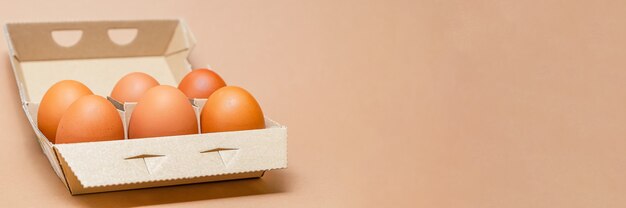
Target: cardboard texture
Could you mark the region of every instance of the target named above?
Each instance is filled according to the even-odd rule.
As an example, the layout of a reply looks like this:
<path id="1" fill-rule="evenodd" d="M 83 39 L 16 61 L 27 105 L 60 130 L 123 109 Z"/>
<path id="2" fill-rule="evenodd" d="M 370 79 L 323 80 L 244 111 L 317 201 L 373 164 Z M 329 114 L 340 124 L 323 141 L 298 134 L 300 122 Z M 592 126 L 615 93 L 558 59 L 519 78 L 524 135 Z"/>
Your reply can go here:
<path id="1" fill-rule="evenodd" d="M 51 144 L 37 128 L 37 111 L 40 100 L 51 85 L 61 80 L 71 79 L 81 81 L 96 94 L 106 97 L 120 78 L 131 72 L 140 71 L 151 75 L 162 84 L 175 86 L 192 69 L 187 60 L 187 56 L 195 43 L 195 39 L 181 20 L 148 20 L 144 21 L 107 21 L 40 23 L 12 23 L 5 25 L 5 35 L 9 44 L 10 56 L 24 110 L 42 148 L 54 170 L 72 194 L 79 194 L 162 186 L 259 177 L 269 170 L 287 168 L 287 128 L 267 118 L 265 129 L 175 136 L 113 141 L 64 144 Z M 108 98 L 119 111 L 126 133 L 129 119 L 136 103 L 121 103 Z M 206 99 L 195 99 L 191 101 L 198 117 Z M 129 37 L 114 37 L 115 32 L 126 33 Z"/>

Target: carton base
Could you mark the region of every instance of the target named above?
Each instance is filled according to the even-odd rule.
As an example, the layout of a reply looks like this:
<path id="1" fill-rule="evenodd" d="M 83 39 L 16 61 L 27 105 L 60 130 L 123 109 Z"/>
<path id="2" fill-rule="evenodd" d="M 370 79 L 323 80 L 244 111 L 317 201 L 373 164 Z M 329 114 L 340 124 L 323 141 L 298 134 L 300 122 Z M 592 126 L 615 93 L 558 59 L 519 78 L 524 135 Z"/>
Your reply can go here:
<path id="1" fill-rule="evenodd" d="M 159 187 L 172 186 L 184 185 L 200 183 L 215 182 L 246 179 L 260 178 L 264 175 L 265 171 L 257 171 L 259 172 L 254 172 L 235 174 L 213 176 L 184 179 L 165 181 L 160 181 L 147 183 L 129 184 L 109 186 L 87 188 L 70 186 L 69 189 L 72 195 L 79 195 L 86 194 L 107 192 L 128 190 Z M 79 181 L 72 181 L 77 179 L 73 174 L 66 174 L 66 180 L 71 181 L 69 184 L 75 184 Z"/>

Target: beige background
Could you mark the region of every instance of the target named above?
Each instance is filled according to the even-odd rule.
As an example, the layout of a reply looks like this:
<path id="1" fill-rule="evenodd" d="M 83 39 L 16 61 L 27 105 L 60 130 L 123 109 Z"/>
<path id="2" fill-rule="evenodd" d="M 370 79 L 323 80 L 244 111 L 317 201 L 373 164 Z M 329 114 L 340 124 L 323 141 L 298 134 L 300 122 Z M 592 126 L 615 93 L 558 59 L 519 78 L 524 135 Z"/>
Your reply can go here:
<path id="1" fill-rule="evenodd" d="M 171 187 L 78 196 L 70 196 L 47 162 L 21 109 L 13 76 L 6 55 L 6 42 L 0 42 L 0 87 L 2 144 L 0 148 L 0 206 L 108 206 L 183 205 L 206 207 L 361 207 L 377 206 L 426 207 L 626 207 L 626 179 L 626 2 L 622 1 L 372 1 L 161 1 L 135 0 L 91 2 L 83 1 L 1 2 L 0 21 L 153 18 L 183 17 L 199 40 L 190 60 L 196 66 L 212 65 L 230 84 L 245 86 L 259 99 L 267 115 L 289 126 L 289 169 L 270 172 L 262 179 Z"/>

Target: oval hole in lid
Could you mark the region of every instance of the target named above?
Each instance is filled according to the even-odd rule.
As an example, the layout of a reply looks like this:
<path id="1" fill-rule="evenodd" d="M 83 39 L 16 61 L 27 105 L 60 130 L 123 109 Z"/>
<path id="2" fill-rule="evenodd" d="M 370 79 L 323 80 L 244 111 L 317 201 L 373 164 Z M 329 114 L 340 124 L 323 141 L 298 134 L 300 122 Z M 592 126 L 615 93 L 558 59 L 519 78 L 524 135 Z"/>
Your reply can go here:
<path id="1" fill-rule="evenodd" d="M 82 30 L 56 30 L 51 32 L 51 35 L 56 44 L 63 47 L 71 47 L 77 44 L 81 39 L 83 32 Z"/>
<path id="2" fill-rule="evenodd" d="M 116 29 L 109 29 L 108 31 L 108 35 L 111 40 L 111 41 L 120 46 L 127 45 L 133 42 L 137 36 L 138 30 L 134 28 L 120 28 Z"/>

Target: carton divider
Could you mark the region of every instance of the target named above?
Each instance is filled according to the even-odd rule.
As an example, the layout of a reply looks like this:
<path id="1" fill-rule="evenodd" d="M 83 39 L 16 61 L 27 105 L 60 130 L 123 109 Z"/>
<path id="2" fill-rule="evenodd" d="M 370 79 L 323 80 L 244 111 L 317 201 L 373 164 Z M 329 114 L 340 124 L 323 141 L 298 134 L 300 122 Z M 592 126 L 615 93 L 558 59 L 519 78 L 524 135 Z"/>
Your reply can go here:
<path id="1" fill-rule="evenodd" d="M 124 109 L 124 104 L 120 102 L 109 96 L 106 97 L 108 101 L 112 103 L 118 110 L 123 111 Z"/>

